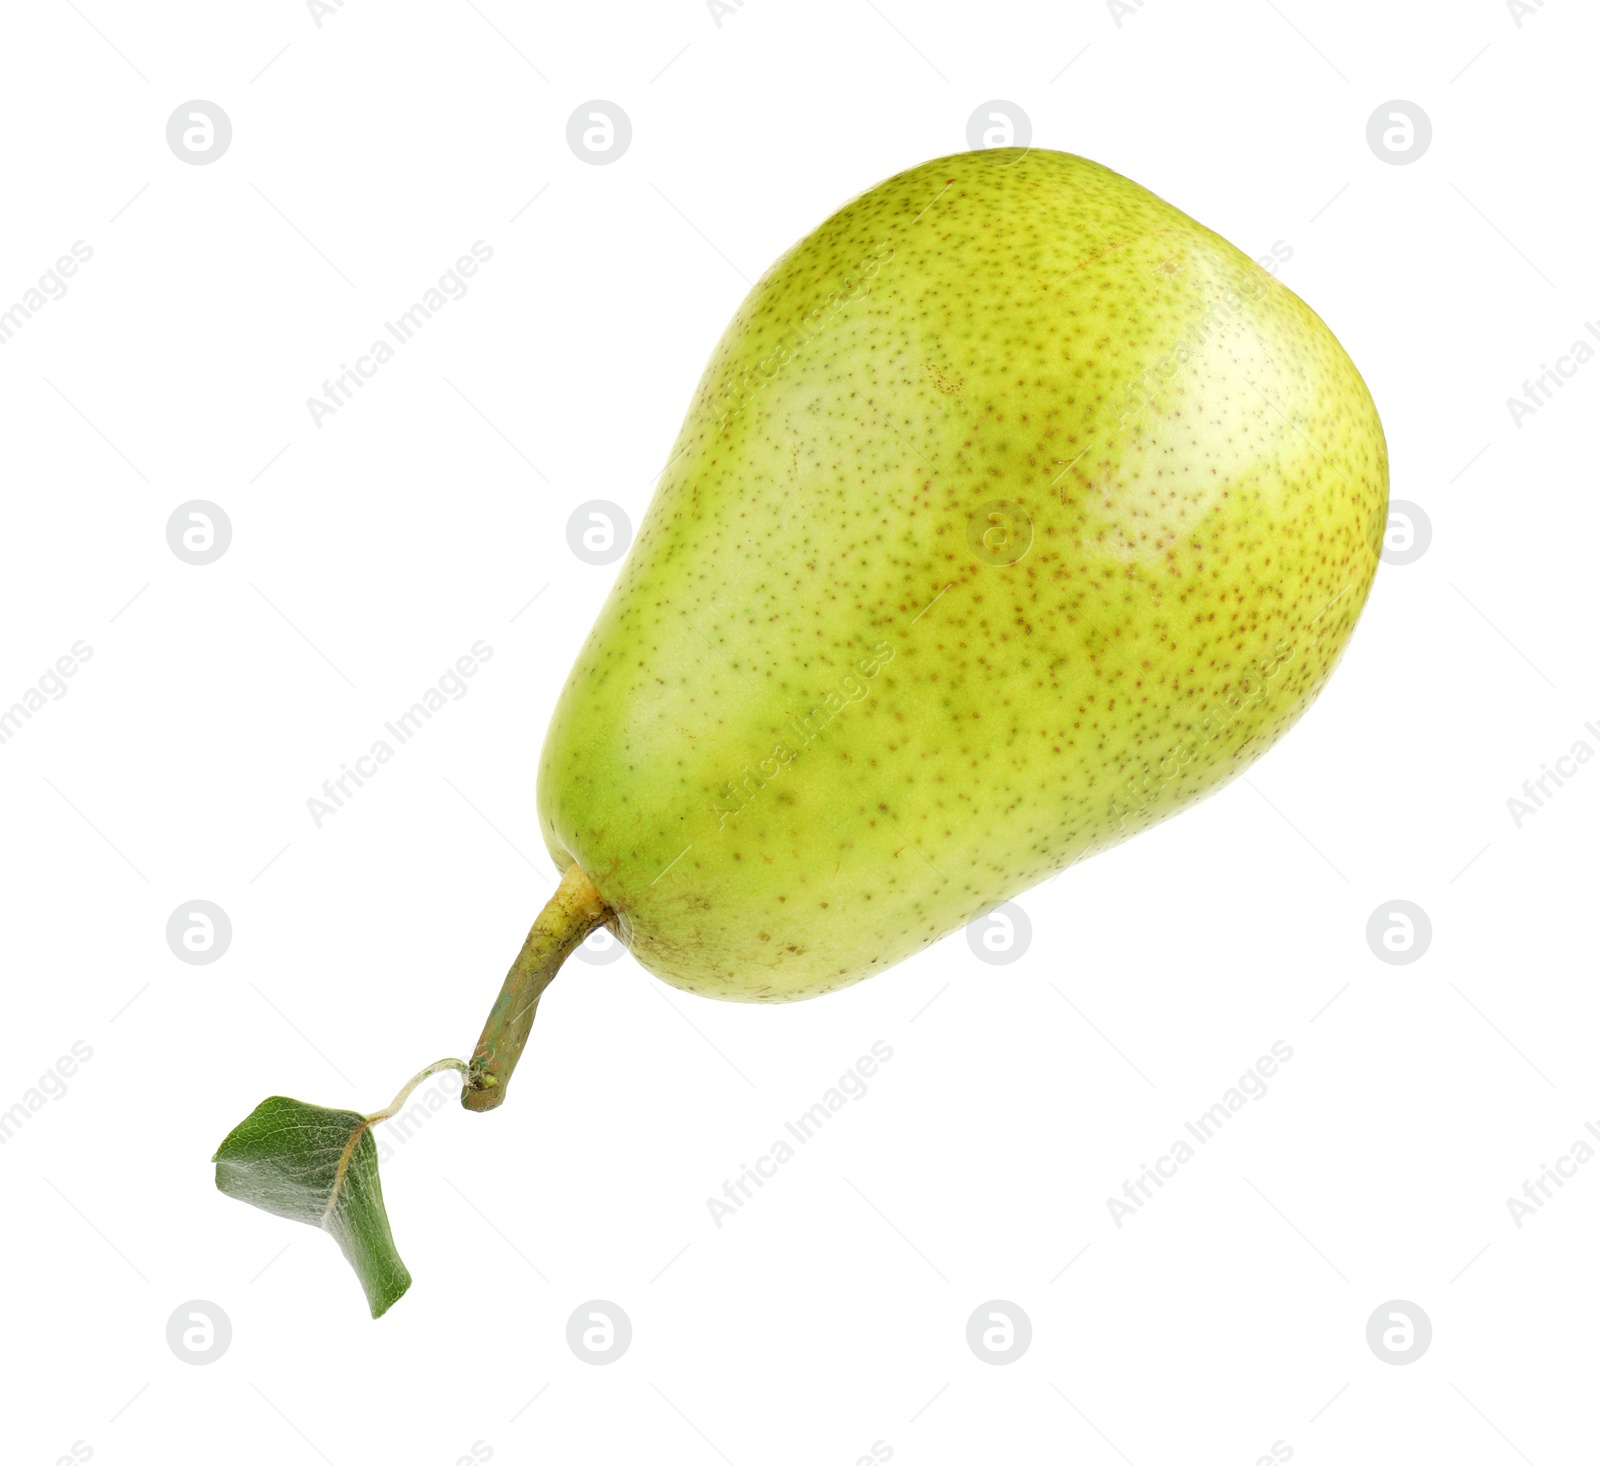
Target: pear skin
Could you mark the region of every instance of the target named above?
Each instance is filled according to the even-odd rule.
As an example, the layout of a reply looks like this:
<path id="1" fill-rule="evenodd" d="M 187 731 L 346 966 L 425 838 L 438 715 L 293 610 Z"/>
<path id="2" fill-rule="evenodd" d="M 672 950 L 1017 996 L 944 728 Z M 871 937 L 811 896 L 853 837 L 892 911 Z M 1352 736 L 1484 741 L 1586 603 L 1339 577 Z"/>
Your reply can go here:
<path id="1" fill-rule="evenodd" d="M 897 175 L 851 201 L 781 257 L 749 293 L 713 352 L 638 536 L 560 696 L 540 759 L 538 808 L 557 868 L 582 867 L 638 961 L 669 984 L 719 998 L 769 1001 L 808 998 L 881 971 L 1073 863 L 1145 829 L 1227 784 L 1276 741 L 1317 697 L 1349 639 L 1377 566 L 1387 502 L 1387 450 L 1377 411 L 1356 368 L 1316 313 L 1239 250 L 1142 187 L 1088 160 L 1047 150 L 999 149 L 941 158 Z"/>

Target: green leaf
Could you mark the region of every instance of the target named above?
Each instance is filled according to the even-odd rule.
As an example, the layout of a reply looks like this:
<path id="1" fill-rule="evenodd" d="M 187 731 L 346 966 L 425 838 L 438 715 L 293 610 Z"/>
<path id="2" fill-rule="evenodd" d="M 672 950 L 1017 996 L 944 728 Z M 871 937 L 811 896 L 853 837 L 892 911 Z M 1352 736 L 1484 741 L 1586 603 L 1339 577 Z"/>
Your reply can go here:
<path id="1" fill-rule="evenodd" d="M 224 1139 L 214 1156 L 218 1190 L 273 1214 L 325 1229 L 335 1238 L 360 1280 L 374 1319 L 380 1316 L 408 1290 L 412 1280 L 395 1247 L 383 1201 L 371 1117 L 317 1106 L 284 1097 L 271 1097 L 262 1103 Z"/>

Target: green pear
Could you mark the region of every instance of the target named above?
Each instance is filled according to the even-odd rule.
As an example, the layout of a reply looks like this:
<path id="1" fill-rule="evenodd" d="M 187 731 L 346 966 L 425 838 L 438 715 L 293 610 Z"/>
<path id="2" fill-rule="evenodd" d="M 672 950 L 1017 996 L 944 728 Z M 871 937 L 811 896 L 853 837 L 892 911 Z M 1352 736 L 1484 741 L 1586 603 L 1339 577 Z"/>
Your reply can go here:
<path id="1" fill-rule="evenodd" d="M 1147 190 L 1088 160 L 1047 150 L 995 149 L 939 159 L 894 176 L 846 205 L 781 257 L 749 293 L 713 352 L 632 550 L 560 696 L 540 758 L 538 802 L 547 848 L 566 878 L 517 959 L 478 1049 L 464 1100 L 473 1109 L 498 1104 L 543 984 L 584 933 L 605 922 L 653 974 L 695 994 L 763 1002 L 812 997 L 882 971 L 1069 865 L 1151 826 L 1229 782 L 1287 731 L 1322 688 L 1347 643 L 1374 576 L 1387 509 L 1387 451 L 1377 411 L 1357 370 L 1319 316 L 1248 256 Z"/>

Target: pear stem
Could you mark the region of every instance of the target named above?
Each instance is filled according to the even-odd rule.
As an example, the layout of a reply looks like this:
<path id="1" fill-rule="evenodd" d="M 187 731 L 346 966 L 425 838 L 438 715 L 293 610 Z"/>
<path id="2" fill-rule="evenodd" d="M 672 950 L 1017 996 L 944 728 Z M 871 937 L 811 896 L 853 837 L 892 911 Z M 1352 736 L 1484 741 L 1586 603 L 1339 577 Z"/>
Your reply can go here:
<path id="1" fill-rule="evenodd" d="M 389 1106 L 364 1118 L 369 1126 L 390 1118 L 397 1114 L 411 1094 L 421 1082 L 434 1074 L 450 1069 L 456 1069 L 466 1076 L 469 1066 L 462 1060 L 455 1058 L 446 1058 L 431 1064 L 415 1075 L 404 1085 Z"/>
<path id="2" fill-rule="evenodd" d="M 568 869 L 556 891 L 533 924 L 491 1010 L 467 1070 L 461 1101 L 465 1109 L 482 1112 L 498 1107 L 504 1100 L 506 1086 L 528 1040 L 539 998 L 568 956 L 612 913 L 582 868 L 575 864 Z"/>

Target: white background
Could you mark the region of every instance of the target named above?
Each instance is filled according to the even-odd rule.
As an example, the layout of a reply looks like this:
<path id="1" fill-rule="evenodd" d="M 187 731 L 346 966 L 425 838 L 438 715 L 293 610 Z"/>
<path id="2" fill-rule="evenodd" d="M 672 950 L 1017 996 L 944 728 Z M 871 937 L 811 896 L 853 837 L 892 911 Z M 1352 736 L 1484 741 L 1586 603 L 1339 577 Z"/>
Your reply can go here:
<path id="1" fill-rule="evenodd" d="M 1279 1446 L 1301 1462 L 1572 1461 L 1592 1454 L 1600 1165 L 1585 1166 L 1519 1229 L 1505 1204 L 1600 1119 L 1590 905 L 1599 760 L 1517 827 L 1506 802 L 1600 720 L 1593 638 L 1597 361 L 1518 427 L 1506 403 L 1596 317 L 1592 7 L 1554 0 L 1519 25 L 1502 2 L 1150 0 L 1117 23 L 1104 4 L 752 0 L 718 24 L 696 0 L 610 6 L 350 2 L 317 25 L 304 5 L 58 3 L 9 16 L 0 305 L 16 300 L 80 238 L 94 257 L 0 349 L 5 498 L 0 705 L 21 697 L 80 638 L 94 656 L 0 751 L 8 1013 L 0 1035 L 0 1110 L 80 1040 L 94 1056 L 3 1145 L 6 1461 L 229 1462 L 449 1465 L 479 1446 L 501 1461 L 852 1464 L 880 1442 L 896 1461 L 1255 1462 Z M 331 1240 L 218 1195 L 208 1156 L 266 1094 L 373 1110 L 426 1061 L 465 1052 L 552 877 L 536 828 L 535 758 L 555 694 L 614 575 L 568 549 L 567 518 L 586 499 L 614 500 L 638 523 L 704 360 L 751 279 L 844 200 L 901 168 L 965 147 L 968 116 L 996 97 L 1025 110 L 1037 145 L 1087 154 L 1141 182 L 1257 256 L 1289 246 L 1280 277 L 1325 316 L 1367 378 L 1390 435 L 1394 497 L 1423 506 L 1433 541 L 1418 561 L 1384 566 L 1344 664 L 1320 703 L 1247 777 L 1184 817 L 1023 897 L 1034 940 L 1014 965 L 984 966 L 960 936 L 866 984 L 793 1008 L 723 1005 L 668 990 L 631 963 L 569 966 L 549 993 L 509 1106 L 485 1118 L 442 1107 L 384 1165 L 384 1190 L 413 1290 L 376 1324 Z M 495 652 L 469 689 L 319 830 L 305 802 L 479 638 Z M 480 238 L 494 258 L 349 405 L 317 427 L 305 401 Z M 895 1054 L 858 1099 L 719 1230 L 706 1203 L 878 1039 Z M 1278 1039 L 1294 1049 L 1266 1092 L 1120 1229 L 1106 1204 Z M 198 897 L 227 910 L 233 943 L 214 965 L 184 965 L 165 943 L 168 915 Z M 222 505 L 234 527 L 227 555 L 195 568 L 168 550 L 167 517 L 191 498 Z M 590 1298 L 621 1306 L 634 1342 L 616 1364 L 586 1365 L 566 1345 L 567 1317 Z M 190 98 L 225 109 L 234 140 L 216 163 L 191 167 L 167 147 L 167 117 Z M 1393 167 L 1368 148 L 1369 116 L 1396 97 L 1424 108 L 1435 134 L 1421 161 Z M 1370 914 L 1398 897 L 1429 913 L 1432 945 L 1410 966 L 1380 962 L 1365 938 Z M 627 111 L 633 143 L 607 167 L 574 156 L 566 119 L 593 97 Z M 1033 1345 L 1003 1368 L 968 1349 L 967 1318 L 990 1298 L 1026 1311 Z M 168 1349 L 168 1316 L 198 1298 L 232 1320 L 231 1348 L 201 1368 Z M 1432 1319 L 1428 1353 L 1397 1367 L 1366 1344 L 1372 1310 L 1399 1298 Z"/>

